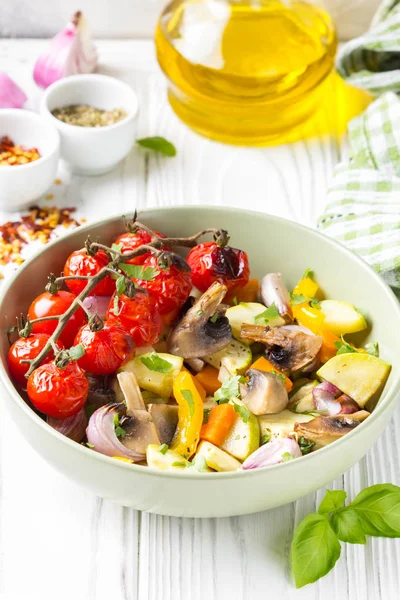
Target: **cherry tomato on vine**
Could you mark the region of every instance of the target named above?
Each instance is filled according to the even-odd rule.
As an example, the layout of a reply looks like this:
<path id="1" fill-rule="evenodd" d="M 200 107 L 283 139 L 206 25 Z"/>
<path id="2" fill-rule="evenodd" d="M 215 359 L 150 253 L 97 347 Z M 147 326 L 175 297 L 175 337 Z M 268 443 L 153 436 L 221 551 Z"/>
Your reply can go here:
<path id="1" fill-rule="evenodd" d="M 37 357 L 46 344 L 50 336 L 48 334 L 40 333 L 35 334 L 31 334 L 27 337 L 21 337 L 13 343 L 8 352 L 8 364 L 11 376 L 15 382 L 25 386 L 27 383 L 27 379 L 25 376 L 29 368 L 29 363 L 21 363 L 21 360 L 32 360 Z M 54 359 L 54 355 L 52 351 L 46 355 L 41 364 L 45 364 Z M 63 342 L 57 342 L 60 350 L 64 348 Z"/>
<path id="2" fill-rule="evenodd" d="M 78 332 L 75 338 L 74 345 L 82 344 L 85 350 L 85 354 L 78 361 L 79 366 L 84 370 L 94 375 L 106 375 L 111 374 L 118 370 L 120 366 L 132 356 L 134 351 L 134 343 L 133 339 L 125 329 L 115 323 L 106 321 L 101 329 L 94 332 L 89 324 L 83 326 Z"/>
<path id="3" fill-rule="evenodd" d="M 161 315 L 165 315 L 174 311 L 179 310 L 186 301 L 189 296 L 192 289 L 192 278 L 190 270 L 185 270 L 177 265 L 172 265 L 165 269 L 160 268 L 155 255 L 151 255 L 143 263 L 143 268 L 154 268 L 159 272 L 153 279 L 149 280 L 133 279 L 137 284 L 148 291 L 150 295 L 154 297 L 156 301 Z"/>
<path id="4" fill-rule="evenodd" d="M 114 243 L 122 246 L 121 251 L 124 254 L 131 252 L 143 245 L 145 245 L 151 242 L 151 235 L 145 231 L 139 229 L 135 232 L 127 232 L 119 236 Z M 144 254 L 136 257 L 127 261 L 128 264 L 142 265 L 146 259 L 151 255 L 149 251 Z M 153 232 L 160 237 L 164 239 L 165 235 L 159 232 Z"/>
<path id="5" fill-rule="evenodd" d="M 43 317 L 62 315 L 70 306 L 75 298 L 74 294 L 61 290 L 54 294 L 49 292 L 45 292 L 40 295 L 33 301 L 28 310 L 28 318 L 32 320 Z M 76 312 L 71 316 L 61 334 L 60 339 L 67 348 L 72 347 L 75 336 L 80 327 L 86 323 L 86 317 L 84 311 L 79 307 Z M 56 328 L 58 321 L 52 319 L 32 324 L 33 333 L 44 333 L 51 335 Z"/>
<path id="6" fill-rule="evenodd" d="M 216 281 L 226 285 L 229 291 L 233 291 L 243 287 L 249 280 L 250 271 L 249 267 L 248 256 L 244 251 L 228 246 L 219 245 L 215 242 L 207 242 L 195 246 L 189 253 L 186 260 L 192 270 L 192 277 L 193 285 L 201 291 L 204 292 Z"/>
<path id="7" fill-rule="evenodd" d="M 60 368 L 56 366 L 55 361 L 40 366 L 32 372 L 28 380 L 27 391 L 29 398 L 34 406 L 41 412 L 47 415 L 60 419 L 66 418 L 75 414 L 84 406 L 88 394 L 89 384 L 85 374 L 75 361 L 71 361 L 65 368 Z"/>
<path id="8" fill-rule="evenodd" d="M 94 276 L 105 266 L 110 262 L 109 258 L 105 252 L 100 250 L 93 256 L 89 255 L 85 248 L 71 253 L 64 266 L 64 276 Z M 101 280 L 91 293 L 92 295 L 105 296 L 111 296 L 115 290 L 115 283 L 110 275 Z M 69 290 L 76 295 L 83 291 L 88 281 L 76 279 L 77 280 L 66 280 L 65 282 Z"/>
<path id="9" fill-rule="evenodd" d="M 163 324 L 155 299 L 146 293 L 138 291 L 134 298 L 130 298 L 123 294 L 118 299 L 118 314 L 114 314 L 114 297 L 112 298 L 107 312 L 106 319 L 111 322 L 117 322 L 131 335 L 137 347 L 156 344 L 162 332 Z"/>

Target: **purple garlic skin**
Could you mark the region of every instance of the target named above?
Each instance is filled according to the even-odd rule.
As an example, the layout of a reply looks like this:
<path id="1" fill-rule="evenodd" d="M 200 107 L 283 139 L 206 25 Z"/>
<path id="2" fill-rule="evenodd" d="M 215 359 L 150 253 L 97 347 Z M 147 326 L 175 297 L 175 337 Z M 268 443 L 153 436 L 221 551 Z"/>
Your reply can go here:
<path id="1" fill-rule="evenodd" d="M 242 466 L 243 470 L 246 470 L 258 468 L 275 465 L 292 459 L 301 457 L 302 453 L 299 445 L 293 438 L 281 438 L 267 443 L 260 447 L 245 460 Z"/>

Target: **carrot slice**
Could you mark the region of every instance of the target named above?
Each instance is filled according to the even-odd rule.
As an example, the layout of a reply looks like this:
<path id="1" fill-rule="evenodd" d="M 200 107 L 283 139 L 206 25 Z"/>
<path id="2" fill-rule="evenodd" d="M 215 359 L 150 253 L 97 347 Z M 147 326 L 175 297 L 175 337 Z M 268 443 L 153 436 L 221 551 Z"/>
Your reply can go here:
<path id="1" fill-rule="evenodd" d="M 225 439 L 235 419 L 235 412 L 231 404 L 226 403 L 215 406 L 211 409 L 209 415 L 208 422 L 202 426 L 200 435 L 201 439 L 205 440 L 217 446 L 221 445 Z"/>
<path id="2" fill-rule="evenodd" d="M 221 383 L 218 378 L 219 371 L 215 368 L 210 365 L 205 365 L 201 371 L 195 375 L 194 379 L 202 385 L 208 395 L 212 395 L 221 387 Z"/>
<path id="3" fill-rule="evenodd" d="M 292 381 L 282 373 L 269 361 L 265 357 L 261 357 L 255 361 L 251 366 L 252 368 L 267 372 L 275 371 L 277 373 L 281 375 L 285 378 L 284 384 L 288 392 L 290 392 L 293 386 Z"/>
<path id="4" fill-rule="evenodd" d="M 336 355 L 337 351 L 335 344 L 335 342 L 340 342 L 340 338 L 336 335 L 328 331 L 323 331 L 319 333 L 323 337 L 323 341 L 320 353 L 320 359 L 322 363 L 325 363 Z"/>
<path id="5" fill-rule="evenodd" d="M 258 297 L 259 285 L 259 280 L 256 278 L 249 280 L 247 284 L 242 288 L 235 291 L 230 292 L 226 295 L 224 299 L 224 303 L 230 304 L 234 304 L 234 299 L 236 299 L 236 303 L 245 302 L 257 302 Z"/>

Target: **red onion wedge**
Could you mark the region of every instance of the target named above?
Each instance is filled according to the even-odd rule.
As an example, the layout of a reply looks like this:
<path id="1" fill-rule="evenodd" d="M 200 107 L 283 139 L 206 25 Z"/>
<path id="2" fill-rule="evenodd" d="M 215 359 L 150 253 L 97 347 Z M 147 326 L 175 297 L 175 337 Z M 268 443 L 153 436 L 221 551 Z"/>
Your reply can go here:
<path id="1" fill-rule="evenodd" d="M 249 456 L 244 462 L 242 466 L 243 470 L 247 470 L 274 465 L 284 462 L 293 458 L 297 458 L 302 456 L 301 450 L 297 442 L 291 438 L 282 438 L 265 444 Z"/>
<path id="2" fill-rule="evenodd" d="M 341 406 L 341 409 L 340 414 L 352 414 L 357 412 L 361 409 L 358 405 L 352 398 L 345 394 L 343 394 L 337 399 Z"/>
<path id="3" fill-rule="evenodd" d="M 105 455 L 113 457 L 122 457 L 130 459 L 136 462 L 144 461 L 146 455 L 127 449 L 119 440 L 115 432 L 115 418 L 119 415 L 115 405 L 107 405 L 96 410 L 90 418 L 86 433 L 88 442 L 94 446 L 94 450 Z"/>
<path id="4" fill-rule="evenodd" d="M 330 383 L 325 381 L 313 388 L 312 393 L 314 402 L 317 410 L 324 411 L 327 415 L 332 416 L 339 414 L 341 411 L 341 404 L 337 400 L 341 394 L 341 392 L 337 387 Z"/>
<path id="5" fill-rule="evenodd" d="M 0 109 L 5 108 L 20 108 L 24 105 L 27 100 L 27 98 L 23 91 L 19 88 L 15 82 L 4 72 L 0 72 Z"/>
<path id="6" fill-rule="evenodd" d="M 80 443 L 85 436 L 85 432 L 88 422 L 85 410 L 84 408 L 74 415 L 61 420 L 50 416 L 47 417 L 47 423 L 60 433 L 73 440 L 76 442 Z"/>

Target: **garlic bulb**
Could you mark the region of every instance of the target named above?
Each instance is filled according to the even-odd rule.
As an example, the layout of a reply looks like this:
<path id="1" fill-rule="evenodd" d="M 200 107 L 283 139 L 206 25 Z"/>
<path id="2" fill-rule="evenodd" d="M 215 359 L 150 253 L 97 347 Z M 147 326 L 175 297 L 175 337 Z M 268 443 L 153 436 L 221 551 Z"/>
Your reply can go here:
<path id="1" fill-rule="evenodd" d="M 15 82 L 4 72 L 0 72 L 0 108 L 20 108 L 24 105 L 27 100 L 27 98 L 23 91 L 19 88 Z"/>
<path id="2" fill-rule="evenodd" d="M 97 63 L 97 53 L 96 48 L 92 40 L 85 20 L 81 12 L 76 12 L 70 23 L 52 39 L 46 53 L 40 56 L 35 65 L 33 76 L 37 85 L 45 89 L 54 82 L 64 77 L 84 73 L 84 74 L 93 72 Z"/>

